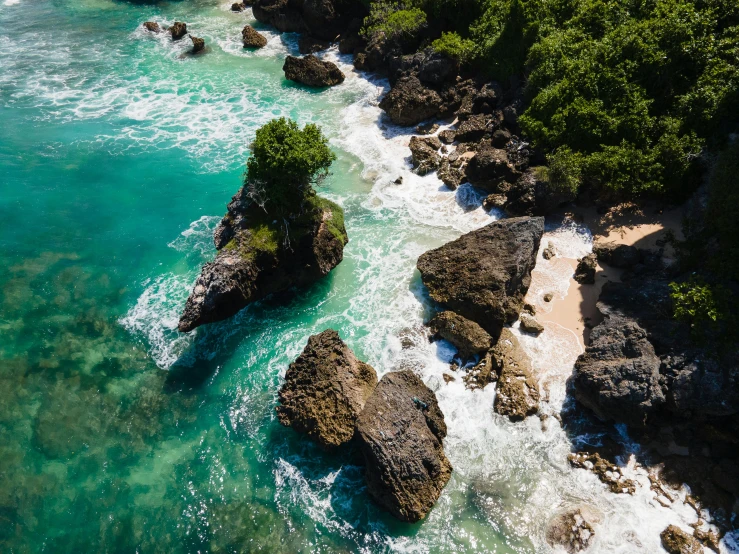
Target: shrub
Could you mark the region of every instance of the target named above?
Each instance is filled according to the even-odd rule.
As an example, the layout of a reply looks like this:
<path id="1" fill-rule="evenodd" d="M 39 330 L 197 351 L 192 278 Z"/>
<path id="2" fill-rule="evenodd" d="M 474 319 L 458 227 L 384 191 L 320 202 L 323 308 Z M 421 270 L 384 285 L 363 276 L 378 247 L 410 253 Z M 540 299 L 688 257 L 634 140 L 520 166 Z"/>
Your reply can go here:
<path id="1" fill-rule="evenodd" d="M 475 45 L 473 41 L 461 37 L 455 32 L 444 32 L 441 37 L 432 42 L 432 48 L 437 52 L 448 56 L 457 60 L 461 63 L 465 63 L 472 59 L 474 53 Z"/>
<path id="2" fill-rule="evenodd" d="M 739 203 L 739 140 L 735 140 L 728 148 L 719 155 L 709 181 L 709 198 L 707 214 L 707 224 L 709 232 L 718 239 L 721 251 L 710 260 L 711 268 L 723 277 L 739 281 L 739 218 L 736 213 Z"/>
<path id="3" fill-rule="evenodd" d="M 310 123 L 301 130 L 296 122 L 290 119 L 280 118 L 271 121 L 257 130 L 255 139 L 250 146 L 251 155 L 247 162 L 245 181 L 250 197 L 267 211 L 274 209 L 285 215 L 300 210 L 306 198 L 314 194 L 313 186 L 319 183 L 329 174 L 328 170 L 335 157 L 329 148 L 327 139 L 316 125 Z"/>
<path id="4" fill-rule="evenodd" d="M 581 156 L 573 152 L 567 147 L 563 147 L 551 153 L 547 157 L 547 161 L 549 165 L 547 176 L 551 187 L 555 190 L 577 194 L 579 187 L 581 178 L 582 164 Z"/>
<path id="5" fill-rule="evenodd" d="M 383 2 L 375 2 L 371 4 L 370 15 L 365 19 L 363 33 L 366 37 L 381 31 L 391 40 L 405 39 L 414 37 L 422 27 L 426 26 L 427 18 L 426 13 L 419 8 L 415 7 L 406 8 L 403 4 Z"/>
<path id="6" fill-rule="evenodd" d="M 709 322 L 715 323 L 722 317 L 717 301 L 716 294 L 713 289 L 700 278 L 694 277 L 683 283 L 670 282 L 671 296 L 674 304 L 673 309 L 674 318 L 691 324 Z"/>

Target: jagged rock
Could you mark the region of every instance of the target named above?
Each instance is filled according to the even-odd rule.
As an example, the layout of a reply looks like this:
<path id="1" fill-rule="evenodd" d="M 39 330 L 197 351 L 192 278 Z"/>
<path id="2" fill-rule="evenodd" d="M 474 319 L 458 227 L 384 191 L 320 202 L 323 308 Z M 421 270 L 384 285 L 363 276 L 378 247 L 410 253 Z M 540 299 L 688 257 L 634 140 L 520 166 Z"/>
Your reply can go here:
<path id="1" fill-rule="evenodd" d="M 548 242 L 547 246 L 542 252 L 542 256 L 545 260 L 549 260 L 555 257 L 556 255 L 556 250 L 552 242 Z"/>
<path id="2" fill-rule="evenodd" d="M 700 542 L 695 538 L 674 525 L 669 525 L 666 529 L 661 532 L 660 536 L 662 545 L 669 554 L 703 554 L 704 550 Z"/>
<path id="3" fill-rule="evenodd" d="M 173 40 L 179 40 L 184 37 L 187 33 L 187 28 L 185 23 L 176 21 L 168 30 Z"/>
<path id="4" fill-rule="evenodd" d="M 491 82 L 483 85 L 479 92 L 474 93 L 473 96 L 471 109 L 473 114 L 493 114 L 498 106 L 499 100 L 502 94 L 502 87 L 496 82 Z"/>
<path id="5" fill-rule="evenodd" d="M 492 339 L 489 334 L 476 323 L 465 318 L 451 311 L 437 313 L 428 324 L 433 333 L 456 347 L 460 356 L 465 360 L 490 350 Z"/>
<path id="6" fill-rule="evenodd" d="M 532 375 L 530 360 L 521 348 L 519 342 L 509 329 L 504 327 L 498 341 L 492 351 L 492 355 L 498 371 L 498 381 L 494 403 L 494 409 L 496 413 L 506 416 L 512 421 L 519 421 L 537 412 L 539 407 L 539 392 L 537 384 Z"/>
<path id="7" fill-rule="evenodd" d="M 495 193 L 487 196 L 483 201 L 483 208 L 488 211 L 492 209 L 502 209 L 507 201 L 506 194 Z"/>
<path id="8" fill-rule="evenodd" d="M 231 6 L 231 11 L 235 12 L 239 12 L 244 11 L 245 7 L 243 3 L 233 3 Z"/>
<path id="9" fill-rule="evenodd" d="M 438 136 L 442 143 L 447 144 L 452 144 L 455 140 L 456 135 L 456 131 L 451 129 L 447 129 L 440 132 Z"/>
<path id="10" fill-rule="evenodd" d="M 283 68 L 286 78 L 312 87 L 322 87 L 333 86 L 341 83 L 346 79 L 344 75 L 333 62 L 323 61 L 312 55 L 309 55 L 302 58 L 287 56 Z"/>
<path id="11" fill-rule="evenodd" d="M 366 476 L 368 491 L 374 500 L 396 517 L 404 521 L 415 522 L 424 518 L 431 509 L 451 476 L 452 467 L 444 453 L 442 442 L 447 433 L 444 418 L 433 392 L 410 370 L 389 373 L 383 376 L 358 419 L 356 428 L 358 440 L 366 463 Z"/>
<path id="12" fill-rule="evenodd" d="M 546 536 L 547 542 L 553 547 L 561 546 L 570 554 L 582 551 L 589 547 L 595 535 L 594 526 L 600 519 L 587 508 L 573 508 L 557 515 L 547 524 Z"/>
<path id="13" fill-rule="evenodd" d="M 159 24 L 156 22 L 148 21 L 143 23 L 143 26 L 147 31 L 155 33 L 159 33 L 161 29 L 160 28 Z"/>
<path id="14" fill-rule="evenodd" d="M 478 363 L 466 372 L 463 377 L 466 387 L 471 390 L 482 389 L 490 383 L 496 381 L 498 377 L 496 363 L 490 350 L 483 355 Z"/>
<path id="15" fill-rule="evenodd" d="M 556 189 L 550 184 L 547 167 L 537 166 L 526 170 L 513 184 L 507 194 L 508 200 L 504 210 L 510 215 L 547 215 L 562 205 L 575 199 L 575 193 Z"/>
<path id="16" fill-rule="evenodd" d="M 628 268 L 632 267 L 641 261 L 641 253 L 636 247 L 624 244 L 608 243 L 596 243 L 593 248 L 598 260 L 602 262 L 617 268 Z"/>
<path id="17" fill-rule="evenodd" d="M 433 123 L 427 122 L 421 124 L 416 127 L 416 133 L 423 135 L 431 135 L 436 132 L 439 128 L 439 123 Z"/>
<path id="18" fill-rule="evenodd" d="M 466 170 L 466 175 L 469 182 L 478 187 L 493 192 L 499 192 L 496 188 L 501 181 L 511 183 L 515 182 L 520 174 L 509 162 L 507 154 L 505 150 L 497 149 L 484 144 L 477 151 L 475 155 L 468 164 Z"/>
<path id="19" fill-rule="evenodd" d="M 384 96 L 379 105 L 388 115 L 395 124 L 408 126 L 415 125 L 438 115 L 443 105 L 443 101 L 438 92 L 432 89 L 425 87 L 415 75 L 411 75 L 399 79 L 389 92 Z"/>
<path id="20" fill-rule="evenodd" d="M 245 25 L 242 31 L 242 39 L 244 48 L 261 48 L 267 45 L 267 38 L 257 31 L 250 25 Z"/>
<path id="21" fill-rule="evenodd" d="M 318 39 L 326 41 L 334 41 L 346 28 L 352 15 L 352 11 L 341 5 L 334 5 L 334 0 L 304 0 L 302 3 L 302 16 L 306 27 L 310 35 Z"/>
<path id="22" fill-rule="evenodd" d="M 595 284 L 595 278 L 597 262 L 596 255 L 592 253 L 579 259 L 574 276 L 575 281 L 581 284 Z"/>
<path id="23" fill-rule="evenodd" d="M 591 343 L 578 358 L 572 378 L 575 398 L 602 419 L 623 422 L 636 427 L 645 426 L 649 415 L 656 411 L 666 400 L 660 382 L 660 360 L 656 355 L 652 344 L 648 341 L 646 332 L 635 321 L 617 314 L 608 314 L 599 301 L 598 309 L 606 313 L 604 320 L 591 331 Z"/>
<path id="24" fill-rule="evenodd" d="M 597 453 L 581 452 L 576 453 L 571 453 L 568 457 L 570 464 L 574 467 L 591 471 L 604 483 L 609 486 L 610 492 L 634 494 L 636 489 L 636 482 L 623 476 L 619 467 L 603 458 Z"/>
<path id="25" fill-rule="evenodd" d="M 196 54 L 204 50 L 205 44 L 204 39 L 190 35 L 191 40 L 193 44 L 192 48 L 191 53 Z"/>
<path id="26" fill-rule="evenodd" d="M 543 300 L 546 302 L 551 302 L 553 299 L 554 295 L 551 293 L 545 293 L 543 296 Z"/>
<path id="27" fill-rule="evenodd" d="M 539 334 L 544 331 L 543 325 L 537 321 L 534 317 L 527 313 L 522 313 L 520 317 L 521 329 L 525 331 L 530 333 Z"/>
<path id="28" fill-rule="evenodd" d="M 490 134 L 493 129 L 493 121 L 490 116 L 482 114 L 476 114 L 461 123 L 456 131 L 455 140 L 462 142 L 476 142 L 482 139 L 486 134 Z"/>
<path id="29" fill-rule="evenodd" d="M 424 283 L 428 288 L 432 299 L 455 312 L 477 323 L 494 337 L 498 336 L 504 324 L 513 322 L 517 319 L 523 303 L 523 298 L 530 284 L 530 273 L 534 266 L 544 228 L 544 218 L 511 218 L 494 222 L 420 256 L 417 265 Z"/>
<path id="30" fill-rule="evenodd" d="M 333 329 L 329 329 L 311 337 L 301 355 L 290 365 L 279 393 L 280 404 L 276 409 L 280 423 L 306 434 L 324 447 L 334 447 L 349 441 L 354 435 L 356 421 L 377 384 L 377 375 L 372 367 L 359 360 Z"/>
<path id="31" fill-rule="evenodd" d="M 401 56 L 390 56 L 388 66 L 391 83 L 394 83 L 403 76 L 414 75 L 424 84 L 432 86 L 437 86 L 454 80 L 458 73 L 459 65 L 457 61 L 435 51 L 431 47 L 415 53 Z"/>
<path id="32" fill-rule="evenodd" d="M 214 237 L 218 252 L 213 262 L 205 264 L 187 301 L 178 326 L 179 332 L 188 332 L 203 324 L 219 321 L 232 316 L 249 304 L 270 294 L 313 282 L 329 273 L 343 258 L 343 247 L 348 240 L 343 222 L 343 212 L 339 206 L 327 200 L 316 197 L 310 198 L 302 208 L 302 212 L 293 216 L 289 223 L 289 243 L 282 227 L 259 207 L 250 203 L 243 187 L 234 197 L 228 207 L 228 212 L 217 228 Z"/>
<path id="33" fill-rule="evenodd" d="M 330 42 L 314 38 L 307 35 L 301 35 L 298 44 L 299 54 L 311 54 L 328 49 L 330 46 Z"/>
<path id="34" fill-rule="evenodd" d="M 504 148 L 508 143 L 511 139 L 511 134 L 509 131 L 502 129 L 498 129 L 493 132 L 492 139 L 492 145 L 496 148 Z"/>
<path id="35" fill-rule="evenodd" d="M 417 174 L 424 175 L 436 169 L 439 165 L 441 158 L 438 151 L 441 146 L 439 139 L 435 137 L 422 137 L 412 136 L 409 145 L 411 151 L 413 168 Z"/>
<path id="36" fill-rule="evenodd" d="M 456 190 L 465 180 L 465 176 L 463 171 L 457 167 L 453 167 L 447 158 L 442 158 L 437 171 L 437 175 L 442 182 L 451 190 Z"/>
<path id="37" fill-rule="evenodd" d="M 255 18 L 259 21 L 270 25 L 281 32 L 303 32 L 307 30 L 306 24 L 300 10 L 293 8 L 288 0 L 256 0 L 252 7 L 252 11 Z"/>

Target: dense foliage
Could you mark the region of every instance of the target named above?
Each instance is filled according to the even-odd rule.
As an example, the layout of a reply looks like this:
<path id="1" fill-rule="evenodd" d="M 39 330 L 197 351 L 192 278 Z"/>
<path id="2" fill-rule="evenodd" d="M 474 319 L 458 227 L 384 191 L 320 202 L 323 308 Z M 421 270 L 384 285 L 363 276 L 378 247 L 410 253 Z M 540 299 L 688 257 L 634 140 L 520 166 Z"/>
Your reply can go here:
<path id="1" fill-rule="evenodd" d="M 316 125 L 308 124 L 302 129 L 291 119 L 280 118 L 271 121 L 257 130 L 255 138 L 251 145 L 251 155 L 247 162 L 245 184 L 248 188 L 250 196 L 268 212 L 274 209 L 282 213 L 288 213 L 300 210 L 305 199 L 314 193 L 313 186 L 321 182 L 328 174 L 329 167 L 335 159 L 335 155 L 329 148 L 327 139 Z"/>
<path id="2" fill-rule="evenodd" d="M 417 7 L 406 8 L 404 4 L 382 1 L 371 3 L 370 14 L 366 19 L 363 34 L 367 37 L 379 32 L 384 33 L 390 40 L 398 40 L 414 36 L 427 22 L 426 12 Z"/>

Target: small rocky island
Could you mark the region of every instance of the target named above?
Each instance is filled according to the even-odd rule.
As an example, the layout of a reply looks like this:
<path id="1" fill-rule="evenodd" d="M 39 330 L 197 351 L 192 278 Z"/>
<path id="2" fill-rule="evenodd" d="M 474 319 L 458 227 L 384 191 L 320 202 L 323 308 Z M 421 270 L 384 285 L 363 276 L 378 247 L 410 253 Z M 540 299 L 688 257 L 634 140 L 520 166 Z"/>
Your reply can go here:
<path id="1" fill-rule="evenodd" d="M 214 261 L 204 265 L 184 308 L 178 326 L 179 332 L 188 332 L 203 324 L 219 321 L 232 316 L 249 304 L 270 294 L 309 284 L 325 276 L 343 260 L 343 247 L 348 241 L 341 206 L 314 194 L 313 185 L 326 176 L 334 155 L 328 148 L 326 139 L 315 125 L 308 125 L 301 131 L 295 122 L 282 118 L 269 123 L 257 131 L 257 137 L 252 146 L 252 156 L 247 163 L 248 171 L 244 185 L 228 205 L 228 212 L 215 230 L 214 241 L 218 252 Z"/>

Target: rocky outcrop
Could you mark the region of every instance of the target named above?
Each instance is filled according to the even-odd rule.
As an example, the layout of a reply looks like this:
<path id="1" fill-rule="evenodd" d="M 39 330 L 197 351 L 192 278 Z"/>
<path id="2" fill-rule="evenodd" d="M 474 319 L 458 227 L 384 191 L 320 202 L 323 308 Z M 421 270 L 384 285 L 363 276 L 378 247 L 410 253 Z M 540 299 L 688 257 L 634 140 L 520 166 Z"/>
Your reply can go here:
<path id="1" fill-rule="evenodd" d="M 432 299 L 460 315 L 477 323 L 496 339 L 504 325 L 518 319 L 530 281 L 530 273 L 534 266 L 544 228 L 544 219 L 523 217 L 500 220 L 465 235 L 456 240 L 421 255 L 417 264 L 423 282 L 428 288 Z"/>
<path id="2" fill-rule="evenodd" d="M 191 50 L 191 54 L 196 54 L 203 51 L 205 47 L 204 39 L 190 35 L 193 46 Z"/>
<path id="3" fill-rule="evenodd" d="M 524 312 L 520 317 L 520 325 L 522 330 L 529 333 L 537 334 L 537 335 L 544 331 L 544 326 L 538 321 L 534 317 L 534 316 Z"/>
<path id="4" fill-rule="evenodd" d="M 312 55 L 309 55 L 302 58 L 287 56 L 283 68 L 286 78 L 312 87 L 324 87 L 333 86 L 341 83 L 346 79 L 344 75 L 333 62 L 323 61 Z"/>
<path id="5" fill-rule="evenodd" d="M 366 476 L 368 492 L 377 503 L 401 520 L 413 522 L 423 519 L 431 509 L 451 476 L 452 467 L 445 455 L 442 442 L 446 434 L 446 426 L 434 393 L 412 372 L 406 370 L 385 374 L 368 400 L 357 422 L 357 436 L 366 465 Z"/>
<path id="6" fill-rule="evenodd" d="M 244 10 L 246 6 L 242 3 L 232 3 L 231 7 L 231 11 L 236 12 L 240 12 Z"/>
<path id="7" fill-rule="evenodd" d="M 571 465 L 576 468 L 589 470 L 595 474 L 602 482 L 608 486 L 611 492 L 622 494 L 634 494 L 636 490 L 636 482 L 625 477 L 619 467 L 602 457 L 598 453 L 580 452 L 569 454 L 568 459 Z"/>
<path id="8" fill-rule="evenodd" d="M 411 151 L 412 164 L 415 172 L 420 175 L 424 175 L 439 168 L 440 158 L 438 151 L 441 146 L 439 139 L 435 137 L 421 137 L 413 136 L 410 140 L 409 147 Z"/>
<path id="9" fill-rule="evenodd" d="M 445 311 L 437 314 L 429 321 L 428 325 L 433 334 L 449 342 L 456 347 L 461 358 L 467 360 L 486 352 L 491 348 L 492 339 L 488 333 L 477 324 L 451 311 Z"/>
<path id="10" fill-rule="evenodd" d="M 475 142 L 479 141 L 492 133 L 494 124 L 493 119 L 490 115 L 482 114 L 474 114 L 460 124 L 455 133 L 455 140 L 462 142 Z"/>
<path id="11" fill-rule="evenodd" d="M 184 308 L 178 327 L 181 332 L 188 332 L 201 325 L 225 319 L 232 316 L 249 304 L 270 294 L 310 283 L 328 274 L 343 258 L 343 247 L 348 240 L 343 222 L 343 212 L 338 205 L 315 196 L 309 198 L 289 222 L 289 233 L 259 207 L 250 203 L 243 188 L 232 200 L 228 207 L 228 212 L 215 231 L 214 239 L 218 252 L 214 261 L 204 265 Z"/>
<path id="12" fill-rule="evenodd" d="M 147 31 L 155 33 L 159 33 L 161 29 L 160 28 L 159 24 L 156 22 L 148 21 L 143 23 L 143 26 Z"/>
<path id="13" fill-rule="evenodd" d="M 555 547 L 561 546 L 568 554 L 574 554 L 588 548 L 593 541 L 595 533 L 594 526 L 600 519 L 588 507 L 580 507 L 567 510 L 556 515 L 549 523 L 546 530 L 546 539 L 550 546 Z"/>
<path id="14" fill-rule="evenodd" d="M 439 93 L 435 90 L 424 86 L 415 74 L 399 80 L 396 84 L 382 99 L 379 106 L 384 110 L 395 124 L 408 126 L 417 124 L 427 119 L 438 116 L 443 109 L 444 103 Z"/>
<path id="15" fill-rule="evenodd" d="M 661 532 L 660 536 L 662 545 L 667 552 L 671 554 L 703 554 L 704 550 L 700 542 L 691 535 L 683 531 L 678 527 L 674 525 L 669 525 L 666 529 Z"/>
<path id="16" fill-rule="evenodd" d="M 175 22 L 168 30 L 173 40 L 179 40 L 184 37 L 187 33 L 187 28 L 185 23 L 181 22 Z"/>
<path id="17" fill-rule="evenodd" d="M 595 280 L 597 261 L 595 254 L 591 253 L 579 259 L 574 276 L 574 280 L 581 284 L 594 284 Z"/>
<path id="18" fill-rule="evenodd" d="M 466 176 L 470 183 L 484 190 L 492 192 L 504 192 L 509 189 L 510 185 L 501 188 L 501 183 L 513 183 L 521 174 L 509 160 L 507 152 L 502 149 L 498 149 L 483 143 L 467 166 Z"/>
<path id="19" fill-rule="evenodd" d="M 440 160 L 437 175 L 440 180 L 451 190 L 456 190 L 466 179 L 464 175 L 464 171 L 458 166 L 452 164 L 446 156 Z"/>
<path id="20" fill-rule="evenodd" d="M 259 21 L 270 25 L 282 32 L 305 32 L 318 39 L 326 41 L 334 40 L 347 29 L 351 20 L 362 10 L 361 6 L 339 6 L 333 0 L 305 0 L 301 2 L 296 2 L 288 0 L 254 0 L 252 10 L 255 18 Z"/>
<path id="21" fill-rule="evenodd" d="M 538 386 L 532 374 L 530 361 L 527 355 L 523 352 L 517 339 L 509 329 L 504 328 L 499 339 L 492 352 L 493 359 L 499 376 L 494 403 L 494 409 L 496 413 L 506 416 L 512 421 L 519 421 L 537 412 L 539 407 L 539 393 Z"/>
<path id="22" fill-rule="evenodd" d="M 242 40 L 244 48 L 261 48 L 267 45 L 267 38 L 263 35 L 257 31 L 250 25 L 246 25 L 242 31 Z"/>
<path id="23" fill-rule="evenodd" d="M 641 261 L 641 252 L 635 247 L 630 245 L 613 243 L 595 243 L 593 250 L 598 260 L 602 262 L 617 268 L 628 268 L 632 267 Z"/>
<path id="24" fill-rule="evenodd" d="M 298 47 L 299 53 L 304 55 L 311 54 L 328 49 L 330 46 L 330 42 L 314 38 L 307 35 L 302 35 L 298 42 Z"/>
<path id="25" fill-rule="evenodd" d="M 341 339 L 335 330 L 329 329 L 319 334 L 311 336 L 303 352 L 288 368 L 284 383 L 279 392 L 280 405 L 276 409 L 280 423 L 307 435 L 324 447 L 330 448 L 348 442 L 354 435 L 356 421 L 377 384 L 377 375 L 372 367 L 356 358 L 353 352 Z"/>
<path id="26" fill-rule="evenodd" d="M 574 201 L 576 197 L 574 192 L 554 187 L 549 180 L 547 167 L 535 166 L 527 169 L 511 185 L 506 192 L 506 200 L 505 209 L 506 213 L 513 216 L 528 215 L 546 215 L 554 211 L 564 204 Z M 516 157 L 507 152 L 509 161 L 517 172 L 516 163 L 510 160 Z"/>

